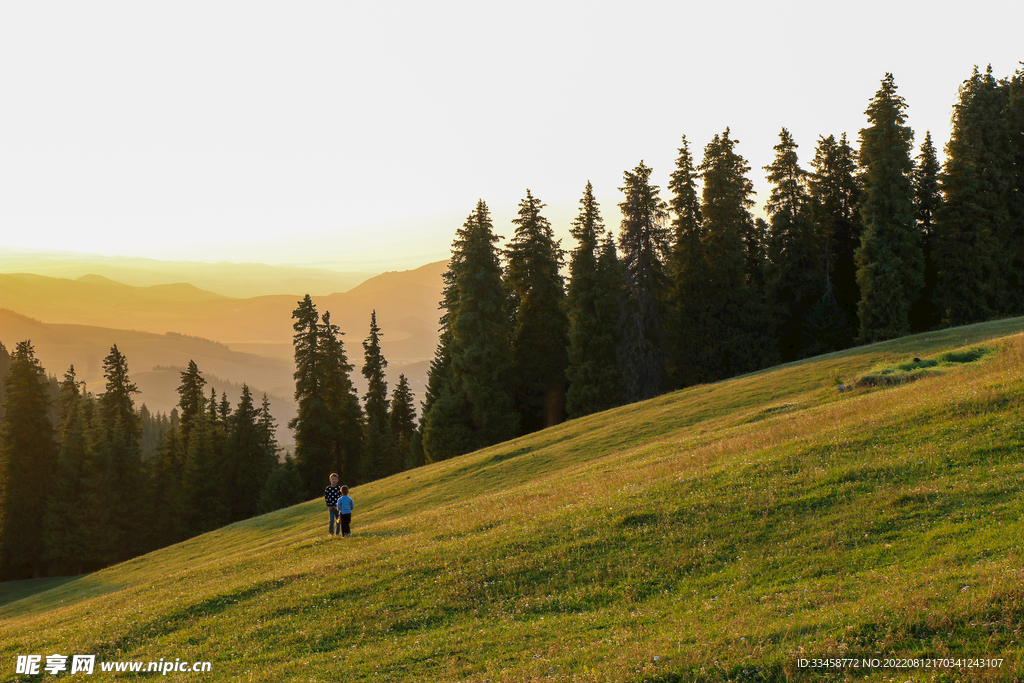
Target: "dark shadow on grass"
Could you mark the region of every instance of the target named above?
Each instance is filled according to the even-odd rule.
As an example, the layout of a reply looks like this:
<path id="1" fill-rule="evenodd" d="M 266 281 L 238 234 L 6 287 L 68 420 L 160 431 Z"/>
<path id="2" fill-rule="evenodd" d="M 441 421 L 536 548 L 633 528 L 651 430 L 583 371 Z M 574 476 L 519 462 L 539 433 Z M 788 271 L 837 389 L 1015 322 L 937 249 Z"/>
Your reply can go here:
<path id="1" fill-rule="evenodd" d="M 55 588 L 80 578 L 85 575 L 57 577 L 0 582 L 0 607 Z"/>
<path id="2" fill-rule="evenodd" d="M 76 577 L 56 577 L 52 579 L 41 579 L 28 581 L 32 586 L 26 586 L 21 589 L 30 591 L 8 603 L 0 607 L 0 618 L 10 618 L 44 612 L 61 607 L 66 607 L 82 601 L 112 593 L 123 589 L 126 585 L 119 583 L 109 583 L 92 574 Z M 37 586 L 39 590 L 32 591 L 33 586 Z M 45 582 L 53 582 L 47 586 Z"/>

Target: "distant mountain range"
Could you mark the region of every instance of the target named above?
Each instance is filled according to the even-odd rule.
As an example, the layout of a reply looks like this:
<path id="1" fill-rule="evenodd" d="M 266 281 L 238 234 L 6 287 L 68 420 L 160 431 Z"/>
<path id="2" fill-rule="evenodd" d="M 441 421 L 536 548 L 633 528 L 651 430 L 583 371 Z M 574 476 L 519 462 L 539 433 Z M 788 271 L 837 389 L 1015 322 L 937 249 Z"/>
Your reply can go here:
<path id="1" fill-rule="evenodd" d="M 11 350 L 17 342 L 30 338 L 47 373 L 61 377 L 71 364 L 93 391 L 103 391 L 102 360 L 115 343 L 128 360 L 131 376 L 142 392 L 138 399 L 153 411 L 167 412 L 176 404 L 180 371 L 193 359 L 218 390 L 225 390 L 233 404 L 238 401 L 237 390 L 244 381 L 257 395 L 267 391 L 281 428 L 295 413 L 291 314 L 302 294 L 280 294 L 246 298 L 227 297 L 185 283 L 133 286 L 92 274 L 70 279 L 31 274 L 0 274 L 0 340 Z M 368 335 L 371 310 L 376 310 L 391 388 L 401 372 L 408 377 L 418 405 L 436 345 L 443 273 L 448 262 L 436 262 L 414 270 L 378 274 L 347 292 L 312 297 L 320 312 L 330 311 L 334 322 L 346 333 L 344 339 L 349 361 L 355 368 L 352 378 L 361 395 L 365 390 L 361 369 L 363 354 L 361 343 Z"/>
<path id="2" fill-rule="evenodd" d="M 0 273 L 28 273 L 56 278 L 76 279 L 86 275 L 97 275 L 124 284 L 143 287 L 187 282 L 200 289 L 226 296 L 244 298 L 285 293 L 323 295 L 347 291 L 380 272 L 341 272 L 325 268 L 247 263 L 171 261 L 129 257 L 113 257 L 65 252 L 24 251 L 0 248 Z"/>

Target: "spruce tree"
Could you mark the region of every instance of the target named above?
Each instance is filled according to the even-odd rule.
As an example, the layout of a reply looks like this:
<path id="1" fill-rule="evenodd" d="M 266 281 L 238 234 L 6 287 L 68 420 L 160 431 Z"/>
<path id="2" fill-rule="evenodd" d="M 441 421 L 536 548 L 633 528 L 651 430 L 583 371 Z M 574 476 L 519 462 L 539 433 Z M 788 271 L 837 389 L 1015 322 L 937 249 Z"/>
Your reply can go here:
<path id="1" fill-rule="evenodd" d="M 225 489 L 228 494 L 227 503 L 230 521 L 236 521 L 250 517 L 256 513 L 258 498 L 276 462 L 266 446 L 264 434 L 260 426 L 261 418 L 260 410 L 255 406 L 251 392 L 247 385 L 243 384 L 242 392 L 235 410 L 228 419 L 223 468 Z"/>
<path id="2" fill-rule="evenodd" d="M 861 192 L 857 172 L 856 155 L 843 133 L 838 143 L 833 135 L 819 139 L 811 165 L 814 171 L 809 180 L 814 222 L 818 228 L 820 241 L 823 246 L 827 295 L 823 301 L 823 321 L 830 331 L 832 350 L 850 347 L 856 334 L 860 296 L 856 275 L 855 253 L 860 244 L 861 223 L 857 209 L 860 202 Z M 831 309 L 832 300 L 839 310 Z"/>
<path id="3" fill-rule="evenodd" d="M 279 462 L 279 447 L 276 438 L 277 426 L 270 409 L 270 402 L 266 393 L 264 393 L 262 399 L 258 422 L 261 443 L 270 460 L 275 463 Z"/>
<path id="4" fill-rule="evenodd" d="M 171 426 L 161 437 L 151 468 L 152 475 L 149 501 L 153 509 L 153 523 L 152 536 L 154 547 L 163 547 L 186 539 L 186 510 L 187 496 L 184 488 L 185 452 L 182 442 L 180 427 L 172 421 Z"/>
<path id="5" fill-rule="evenodd" d="M 59 447 L 56 465 L 50 476 L 50 484 L 42 528 L 45 546 L 45 558 L 53 575 L 73 575 L 81 572 L 81 559 L 84 549 L 81 525 L 82 517 L 77 513 L 82 509 L 83 497 L 82 484 L 86 459 L 85 426 L 82 413 L 82 396 L 73 365 L 65 374 L 60 386 L 58 417 Z"/>
<path id="6" fill-rule="evenodd" d="M 9 372 L 11 360 L 10 354 L 2 342 L 0 340 L 0 422 L 1 424 L 4 416 L 5 391 L 4 382 Z"/>
<path id="7" fill-rule="evenodd" d="M 364 426 L 364 416 L 356 390 L 350 378 L 353 367 L 348 361 L 342 339 L 343 334 L 337 325 L 331 323 L 330 312 L 324 312 L 321 318 L 320 331 L 321 337 L 320 348 L 322 352 L 325 371 L 325 395 L 329 412 L 334 424 L 331 447 L 332 458 L 338 467 L 327 471 L 337 471 L 342 478 L 342 483 L 352 486 L 360 483 Z M 325 473 L 321 472 L 317 484 L 322 482 Z M 317 485 L 317 493 L 322 493 L 322 489 Z"/>
<path id="8" fill-rule="evenodd" d="M 600 207 L 594 196 L 592 185 L 588 180 L 580 205 L 580 211 L 570 231 L 578 243 L 570 258 L 570 277 L 566 300 L 568 329 L 566 409 L 569 417 L 579 417 L 613 407 L 621 403 L 621 376 L 617 359 L 619 302 L 622 287 L 614 243 L 607 234 L 600 213 Z M 602 240 L 612 250 L 609 256 L 604 255 Z"/>
<path id="9" fill-rule="evenodd" d="M 521 432 L 529 433 L 564 421 L 567 356 L 567 334 L 568 322 L 564 307 L 564 282 L 559 270 L 563 262 L 563 254 L 549 221 L 540 213 L 544 204 L 527 190 L 526 197 L 520 203 L 514 236 L 505 252 L 507 262 L 506 279 L 517 305 L 513 313 L 511 342 L 515 400 Z"/>
<path id="10" fill-rule="evenodd" d="M 306 488 L 307 496 L 314 497 L 326 475 L 341 468 L 334 455 L 335 425 L 329 404 L 329 397 L 326 388 L 328 371 L 321 346 L 323 338 L 320 328 L 320 317 L 310 296 L 306 295 L 293 312 L 294 346 L 296 369 L 294 376 L 296 381 L 295 396 L 298 406 L 297 416 L 288 424 L 294 431 L 296 447 L 296 466 Z"/>
<path id="11" fill-rule="evenodd" d="M 1006 271 L 1007 311 L 1012 314 L 1024 314 L 1024 63 L 1007 84 L 1008 92 L 1006 114 L 1012 169 L 1009 186 L 1008 215 L 1007 232 L 1002 241 L 1006 252 L 1004 264 Z"/>
<path id="12" fill-rule="evenodd" d="M 782 361 L 790 361 L 825 351 L 828 345 L 818 336 L 819 331 L 811 326 L 812 313 L 822 297 L 827 297 L 825 266 L 817 228 L 812 219 L 812 206 L 806 171 L 799 167 L 796 144 L 788 130 L 783 127 L 773 163 L 765 167 L 767 178 L 773 187 L 765 208 L 771 222 L 768 240 L 767 298 Z"/>
<path id="13" fill-rule="evenodd" d="M 959 100 L 954 109 L 952 134 L 946 149 L 946 165 L 940 181 L 945 200 L 936 215 L 933 257 L 936 271 L 935 302 L 946 325 L 958 325 L 982 320 L 1013 309 L 1012 301 L 1018 294 L 1008 292 L 1008 280 L 1016 275 L 1010 272 L 1008 257 L 1015 246 L 1007 242 L 1010 232 L 1010 200 L 1012 184 L 1012 144 L 1005 117 L 1009 91 L 992 76 L 990 67 L 984 76 L 975 68 L 973 74 L 960 88 Z"/>
<path id="14" fill-rule="evenodd" d="M 5 384 L 6 390 L 4 405 L 5 418 L 0 428 L 0 578 L 17 579 L 40 576 L 44 568 L 44 536 L 40 532 L 45 514 L 51 475 L 57 466 L 58 447 L 53 425 L 48 417 L 49 405 L 45 372 L 36 358 L 30 340 L 16 345 Z"/>
<path id="15" fill-rule="evenodd" d="M 518 420 L 514 409 L 511 387 L 512 373 L 509 320 L 495 236 L 487 205 L 481 200 L 457 234 L 446 280 L 444 304 L 447 312 L 442 319 L 441 344 L 435 360 L 443 375 L 429 381 L 439 392 L 424 411 L 423 445 L 426 459 L 437 461 L 512 438 L 518 431 Z"/>
<path id="16" fill-rule="evenodd" d="M 145 505 L 139 493 L 144 488 L 141 454 L 141 422 L 135 410 L 133 395 L 140 393 L 137 386 L 130 381 L 127 360 L 114 344 L 103 362 L 106 392 L 99 397 L 99 405 L 108 440 L 110 477 L 115 484 L 110 492 L 110 507 L 115 513 L 115 523 L 111 531 L 115 545 L 120 551 L 118 559 L 126 559 L 142 552 L 148 543 Z"/>
<path id="17" fill-rule="evenodd" d="M 668 292 L 668 280 L 664 264 L 670 249 L 670 235 L 665 223 L 668 215 L 667 206 L 659 197 L 659 188 L 650 183 L 651 169 L 641 162 L 632 172 L 624 172 L 624 201 L 619 204 L 623 216 L 619 238 L 625 283 L 623 305 L 620 320 L 620 357 L 625 398 L 629 403 L 657 396 L 665 386 L 666 346 L 663 309 Z"/>
<path id="18" fill-rule="evenodd" d="M 424 464 L 413 462 L 412 446 L 413 438 L 416 432 L 416 418 L 413 397 L 408 380 L 404 374 L 400 374 L 398 382 L 392 394 L 388 419 L 390 436 L 396 458 L 397 472 Z"/>
<path id="19" fill-rule="evenodd" d="M 933 247 L 935 228 L 935 219 L 942 202 L 942 197 L 939 187 L 939 179 L 940 167 L 930 133 L 927 130 L 913 169 L 914 209 L 916 224 L 920 238 L 924 263 L 924 285 L 921 293 L 911 309 L 911 327 L 917 331 L 930 329 L 939 325 L 941 321 L 941 312 L 934 302 L 934 295 L 937 289 L 937 273 L 934 261 Z"/>
<path id="20" fill-rule="evenodd" d="M 110 440 L 98 399 L 85 392 L 82 402 L 82 413 L 85 426 L 86 458 L 82 484 L 83 505 L 76 513 L 80 520 L 83 531 L 83 545 L 85 549 L 82 559 L 83 564 L 89 569 L 97 569 L 116 562 L 122 555 L 123 547 L 117 544 L 122 542 L 116 530 L 118 512 L 112 499 L 112 492 L 116 485 L 112 472 Z"/>
<path id="21" fill-rule="evenodd" d="M 227 523 L 230 513 L 226 505 L 221 476 L 221 468 L 217 458 L 214 431 L 216 427 L 212 420 L 208 410 L 199 416 L 193 424 L 185 455 L 185 469 L 184 474 L 186 499 L 186 525 L 189 535 L 201 534 L 219 527 Z"/>
<path id="22" fill-rule="evenodd" d="M 389 403 L 385 371 L 387 362 L 381 351 L 380 339 L 382 334 L 377 324 L 375 310 L 371 314 L 369 337 L 363 341 L 364 361 L 362 372 L 368 383 L 367 393 L 363 396 L 366 420 L 365 425 L 363 457 L 363 481 L 370 481 L 388 476 L 399 470 L 393 448 L 388 419 Z"/>
<path id="23" fill-rule="evenodd" d="M 179 420 L 182 443 L 187 445 L 193 425 L 201 413 L 205 410 L 206 402 L 204 394 L 204 387 L 207 381 L 202 376 L 194 360 L 190 360 L 186 371 L 180 373 L 181 377 L 180 384 L 177 390 L 180 398 L 178 404 L 181 409 Z"/>
<path id="24" fill-rule="evenodd" d="M 924 261 L 914 220 L 911 152 L 913 131 L 906 124 L 906 101 L 897 93 L 893 75 L 888 73 L 866 111 L 870 125 L 860 131 L 860 162 L 864 175 L 864 197 L 860 208 L 863 224 L 861 247 L 856 251 L 857 279 L 861 294 L 859 308 L 860 340 L 868 343 L 901 336 L 910 331 L 910 311 L 923 286 Z"/>
<path id="25" fill-rule="evenodd" d="M 669 203 L 672 210 L 672 249 L 670 261 L 671 280 L 671 297 L 669 372 L 671 384 L 676 387 L 690 386 L 699 382 L 702 376 L 697 360 L 701 348 L 707 341 L 704 337 L 707 324 L 709 298 L 707 264 L 704 248 L 704 233 L 697 182 L 698 177 L 687 139 L 683 136 L 678 158 L 668 186 L 673 196 Z"/>
<path id="26" fill-rule="evenodd" d="M 301 503 L 306 497 L 305 486 L 290 453 L 287 453 L 284 462 L 276 465 L 267 480 L 259 496 L 257 507 L 257 514 L 262 514 Z"/>
<path id="27" fill-rule="evenodd" d="M 735 152 L 736 141 L 731 139 L 728 127 L 722 135 L 716 135 L 705 148 L 704 158 L 699 168 L 703 181 L 701 212 L 703 217 L 704 251 L 707 268 L 707 285 L 713 296 L 709 297 L 703 343 L 696 366 L 700 382 L 712 381 L 759 368 L 773 360 L 770 339 L 766 333 L 767 321 L 763 301 L 754 281 L 751 254 L 757 251 L 751 236 L 756 234 L 750 210 L 754 203 L 752 183 L 746 176 L 750 169 L 744 158 Z"/>

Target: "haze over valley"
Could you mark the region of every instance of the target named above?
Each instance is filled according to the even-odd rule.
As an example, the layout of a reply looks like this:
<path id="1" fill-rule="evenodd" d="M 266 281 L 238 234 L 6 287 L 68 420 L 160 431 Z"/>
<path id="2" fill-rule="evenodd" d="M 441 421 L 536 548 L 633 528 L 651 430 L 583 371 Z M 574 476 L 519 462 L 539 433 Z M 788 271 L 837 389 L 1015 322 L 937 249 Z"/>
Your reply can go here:
<path id="1" fill-rule="evenodd" d="M 138 405 L 146 404 L 150 411 L 167 413 L 177 404 L 180 373 L 194 359 L 212 387 L 236 403 L 243 382 L 256 394 L 267 393 L 285 445 L 292 442 L 285 425 L 295 414 L 292 312 L 306 291 L 286 289 L 290 283 L 314 284 L 358 280 L 354 274 L 338 274 L 332 282 L 326 270 L 272 267 L 259 264 L 209 264 L 121 259 L 104 262 L 66 256 L 22 262 L 46 272 L 72 275 L 95 266 L 107 276 L 89 273 L 72 278 L 30 273 L 0 273 L 0 340 L 9 350 L 19 341 L 30 339 L 45 370 L 58 378 L 72 365 L 93 393 L 104 392 L 102 361 L 114 343 L 127 358 L 132 380 L 139 386 Z M 351 377 L 361 396 L 367 390 L 361 372 L 364 340 L 368 334 L 371 311 L 376 310 L 390 386 L 405 373 L 419 406 L 429 364 L 437 344 L 441 275 L 448 264 L 442 260 L 413 270 L 382 273 L 364 280 L 347 290 L 312 296 L 319 310 L 331 313 L 332 321 L 342 329 L 348 360 L 354 367 Z M 143 271 L 154 281 L 192 273 L 204 284 L 225 291 L 276 288 L 277 293 L 248 297 L 229 296 L 183 281 L 143 286 L 116 281 L 115 277 L 144 283 Z M 0 257 L 0 270 L 10 270 L 13 262 L 6 253 Z"/>

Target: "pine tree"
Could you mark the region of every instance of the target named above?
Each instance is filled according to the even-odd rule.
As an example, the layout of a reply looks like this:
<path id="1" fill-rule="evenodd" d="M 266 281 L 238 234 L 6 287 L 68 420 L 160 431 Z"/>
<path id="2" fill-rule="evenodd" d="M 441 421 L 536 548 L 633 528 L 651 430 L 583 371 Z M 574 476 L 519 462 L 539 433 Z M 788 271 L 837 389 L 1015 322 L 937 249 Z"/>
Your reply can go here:
<path id="1" fill-rule="evenodd" d="M 295 430 L 296 450 L 296 465 L 305 485 L 307 496 L 318 496 L 327 473 L 336 472 L 351 486 L 359 481 L 362 444 L 362 411 L 349 374 L 353 368 L 348 362 L 339 327 L 331 323 L 329 311 L 319 316 L 310 296 L 306 295 L 293 313 L 296 388 L 295 395 L 298 405 L 298 414 L 288 425 Z"/>
<path id="2" fill-rule="evenodd" d="M 184 489 L 185 451 L 182 442 L 180 427 L 172 420 L 170 428 L 163 433 L 153 460 L 151 486 L 149 500 L 153 508 L 153 523 L 152 536 L 154 548 L 164 547 L 185 539 L 186 535 L 187 497 Z"/>
<path id="3" fill-rule="evenodd" d="M 607 234 L 591 184 L 588 180 L 580 205 L 580 211 L 570 231 L 578 243 L 570 258 L 570 278 L 566 300 L 568 327 L 568 340 L 566 377 L 569 383 L 566 398 L 566 408 L 569 417 L 579 417 L 613 407 L 621 403 L 621 375 L 616 354 L 618 344 L 617 331 L 622 280 L 618 269 L 614 243 Z M 602 239 L 611 250 L 607 257 L 603 252 Z"/>
<path id="4" fill-rule="evenodd" d="M 6 392 L 4 404 L 5 419 L 0 427 L 0 577 L 11 579 L 41 576 L 44 566 L 44 537 L 39 532 L 45 515 L 50 476 L 57 465 L 58 449 L 54 428 L 48 416 L 49 406 L 45 372 L 36 358 L 30 340 L 18 343 L 12 356 L 9 372 L 5 382 Z"/>
<path id="5" fill-rule="evenodd" d="M 4 387 L 6 378 L 9 372 L 11 360 L 10 355 L 3 343 L 0 341 L 0 423 L 1 425 L 4 417 L 5 391 Z"/>
<path id="6" fill-rule="evenodd" d="M 186 503 L 186 527 L 189 535 L 196 535 L 218 528 L 230 520 L 230 511 L 227 505 L 222 476 L 222 465 L 218 457 L 215 433 L 218 427 L 208 408 L 194 419 L 185 454 L 184 476 Z"/>
<path id="7" fill-rule="evenodd" d="M 324 474 L 340 470 L 340 464 L 334 457 L 335 426 L 332 417 L 326 387 L 326 368 L 321 347 L 323 339 L 320 329 L 320 317 L 310 296 L 306 295 L 293 313 L 294 325 L 294 349 L 296 368 L 294 375 L 296 382 L 295 397 L 298 404 L 298 415 L 288 424 L 294 431 L 296 447 L 296 466 L 306 488 L 306 496 L 315 496 L 318 492 L 318 484 L 324 480 Z"/>
<path id="8" fill-rule="evenodd" d="M 665 224 L 668 206 L 659 198 L 659 188 L 650 183 L 651 169 L 642 162 L 632 172 L 624 172 L 624 187 L 620 188 L 626 197 L 619 205 L 623 215 L 619 238 L 625 277 L 625 288 L 620 327 L 620 354 L 624 393 L 627 401 L 632 402 L 657 396 L 665 385 L 666 345 L 663 310 L 668 288 L 668 280 L 663 261 L 669 256 L 670 236 Z"/>
<path id="9" fill-rule="evenodd" d="M 540 214 L 544 204 L 527 190 L 526 198 L 520 202 L 514 237 L 505 251 L 507 261 L 506 280 L 517 304 L 512 321 L 512 357 L 516 405 L 521 431 L 529 433 L 564 421 L 567 356 L 567 334 L 568 322 L 564 307 L 564 282 L 559 270 L 563 262 L 563 254 L 549 221 Z"/>
<path id="10" fill-rule="evenodd" d="M 118 559 L 126 559 L 142 552 L 148 543 L 145 505 L 139 495 L 144 485 L 141 456 L 141 422 L 135 409 L 133 396 L 139 392 L 137 386 L 130 381 L 127 360 L 115 344 L 103 362 L 106 390 L 99 398 L 99 405 L 107 435 L 110 458 L 110 479 L 117 484 L 110 491 L 110 507 L 115 513 L 115 523 L 111 531 L 115 545 L 120 551 Z"/>
<path id="11" fill-rule="evenodd" d="M 827 295 L 823 300 L 823 322 L 830 331 L 824 335 L 832 338 L 831 349 L 836 350 L 849 347 L 856 334 L 860 293 L 856 278 L 855 253 L 860 244 L 861 222 L 857 209 L 862 194 L 857 174 L 856 156 L 844 133 L 837 143 L 833 135 L 820 137 L 811 166 L 815 170 L 809 179 L 813 221 L 818 227 L 820 240 L 824 250 L 824 257 Z M 839 310 L 832 309 L 832 300 Z"/>
<path id="12" fill-rule="evenodd" d="M 934 297 L 937 287 L 937 273 L 934 262 L 933 247 L 936 215 L 942 203 L 942 197 L 939 187 L 939 179 L 940 167 L 930 133 L 927 131 L 913 170 L 914 204 L 915 220 L 920 239 L 924 264 L 924 285 L 920 294 L 911 311 L 911 327 L 917 331 L 930 329 L 939 325 L 941 321 L 941 312 L 934 302 Z"/>
<path id="13" fill-rule="evenodd" d="M 200 414 L 205 410 L 206 402 L 204 394 L 204 387 L 207 381 L 202 376 L 194 360 L 190 360 L 186 371 L 181 372 L 181 380 L 177 391 L 180 397 L 179 404 L 181 411 L 179 420 L 182 443 L 187 445 L 194 424 Z"/>
<path id="14" fill-rule="evenodd" d="M 861 130 L 860 164 L 864 174 L 864 194 L 861 210 L 863 229 L 861 245 L 856 254 L 857 279 L 861 294 L 859 308 L 860 340 L 868 343 L 901 336 L 908 332 L 910 308 L 922 290 L 924 263 L 914 219 L 911 150 L 914 132 L 906 125 L 905 100 L 897 94 L 893 74 L 887 74 L 866 112 L 870 126 Z"/>
<path id="15" fill-rule="evenodd" d="M 707 264 L 707 284 L 712 295 L 709 297 L 701 356 L 697 360 L 699 382 L 712 381 L 756 369 L 772 361 L 770 340 L 765 331 L 767 321 L 763 302 L 753 277 L 751 253 L 757 253 L 756 241 L 750 238 L 756 234 L 750 210 L 754 203 L 752 182 L 745 176 L 750 169 L 744 158 L 735 152 L 736 141 L 731 139 L 728 127 L 721 136 L 717 135 L 705 148 L 704 158 L 699 168 L 703 181 L 701 212 L 703 219 L 705 260 Z"/>
<path id="16" fill-rule="evenodd" d="M 936 214 L 933 256 L 936 271 L 935 302 L 942 315 L 943 323 L 952 326 L 986 319 L 996 314 L 1009 312 L 1017 295 L 1008 292 L 1008 279 L 1012 277 L 1006 258 L 1014 247 L 1005 241 L 1010 232 L 1010 201 L 1012 182 L 1012 144 L 1005 118 L 1008 90 L 992 76 L 991 66 L 983 77 L 976 68 L 970 78 L 960 88 L 959 101 L 954 108 L 953 129 L 946 151 L 947 161 L 940 183 L 945 201 Z"/>
<path id="17" fill-rule="evenodd" d="M 96 569 L 114 563 L 123 556 L 122 540 L 117 532 L 117 514 L 111 494 L 116 485 L 112 472 L 110 440 L 98 399 L 85 392 L 82 399 L 82 414 L 85 427 L 86 461 L 81 485 L 83 500 L 82 507 L 75 513 L 79 520 L 82 531 L 82 544 L 85 548 L 81 561 L 87 569 Z"/>
<path id="18" fill-rule="evenodd" d="M 1012 166 L 1009 195 L 1007 232 L 1002 241 L 1005 252 L 1007 311 L 1018 315 L 1024 312 L 1024 63 L 1009 81 L 1006 112 Z"/>
<path id="19" fill-rule="evenodd" d="M 408 380 L 404 374 L 400 374 L 398 382 L 393 392 L 390 406 L 389 421 L 389 430 L 396 458 L 397 472 L 424 464 L 414 462 L 412 451 L 413 438 L 416 432 L 416 418 L 413 398 Z"/>
<path id="20" fill-rule="evenodd" d="M 58 430 L 60 435 L 58 456 L 56 465 L 49 478 L 50 482 L 42 528 L 44 540 L 46 561 L 54 575 L 68 575 L 80 573 L 80 560 L 85 549 L 82 543 L 81 517 L 77 513 L 82 507 L 83 497 L 82 484 L 86 459 L 85 425 L 82 414 L 82 394 L 72 365 L 60 385 Z"/>
<path id="21" fill-rule="evenodd" d="M 296 466 L 295 462 L 290 453 L 287 453 L 284 462 L 276 465 L 267 480 L 260 494 L 257 507 L 257 515 L 288 507 L 303 502 L 306 496 L 305 486 Z"/>
<path id="22" fill-rule="evenodd" d="M 225 489 L 229 494 L 227 502 L 230 522 L 251 517 L 256 512 L 258 499 L 267 479 L 276 463 L 266 446 L 264 435 L 260 425 L 261 413 L 255 406 L 251 392 L 244 383 L 238 404 L 228 419 L 225 447 L 224 472 Z"/>
<path id="23" fill-rule="evenodd" d="M 512 438 L 518 429 L 511 388 L 511 358 L 509 320 L 496 243 L 499 238 L 495 237 L 487 205 L 481 199 L 457 235 L 446 281 L 444 304 L 447 312 L 442 319 L 441 344 L 435 360 L 443 375 L 428 381 L 438 392 L 435 399 L 428 392 L 429 408 L 424 407 L 423 448 L 428 461 L 437 461 Z"/>
<path id="24" fill-rule="evenodd" d="M 363 456 L 363 481 L 370 481 L 388 476 L 400 470 L 396 461 L 388 421 L 389 402 L 385 372 L 387 362 L 381 351 L 380 339 L 382 334 L 377 324 L 375 310 L 371 314 L 369 337 L 363 341 L 364 361 L 362 372 L 368 383 L 368 388 L 363 400 L 366 415 Z"/>
<path id="25" fill-rule="evenodd" d="M 320 332 L 321 336 L 320 348 L 323 353 L 323 361 L 325 369 L 325 394 L 329 411 L 334 425 L 331 448 L 332 458 L 338 465 L 333 471 L 337 471 L 346 485 L 355 485 L 361 482 L 364 416 L 356 390 L 350 378 L 353 367 L 348 361 L 339 327 L 331 323 L 330 312 L 324 312 L 321 318 Z M 316 493 L 323 493 L 319 485 L 323 481 L 324 473 L 320 473 Z"/>
<path id="26" fill-rule="evenodd" d="M 669 373 L 671 384 L 676 387 L 684 387 L 698 383 L 702 377 L 696 360 L 699 356 L 701 347 L 705 344 L 704 334 L 708 324 L 708 304 L 710 293 L 707 287 L 708 276 L 704 242 L 705 235 L 697 185 L 697 170 L 694 165 L 687 139 L 683 136 L 678 158 L 668 187 L 672 194 L 670 204 L 674 218 L 672 222 L 673 237 L 670 263 L 671 275 L 671 299 Z"/>
<path id="27" fill-rule="evenodd" d="M 267 394 L 264 393 L 262 399 L 258 422 L 261 443 L 270 460 L 275 463 L 279 463 L 279 447 L 276 438 L 277 426 L 270 409 L 270 403 Z"/>
<path id="28" fill-rule="evenodd" d="M 824 260 L 817 229 L 811 218 L 812 207 L 806 171 L 799 167 L 796 144 L 788 130 L 783 127 L 773 163 L 766 167 L 768 181 L 774 185 L 766 206 L 766 212 L 771 222 L 768 240 L 767 299 L 775 325 L 781 360 L 790 361 L 825 351 L 828 345 L 818 337 L 818 330 L 811 327 L 812 313 L 822 297 L 828 297 Z"/>

